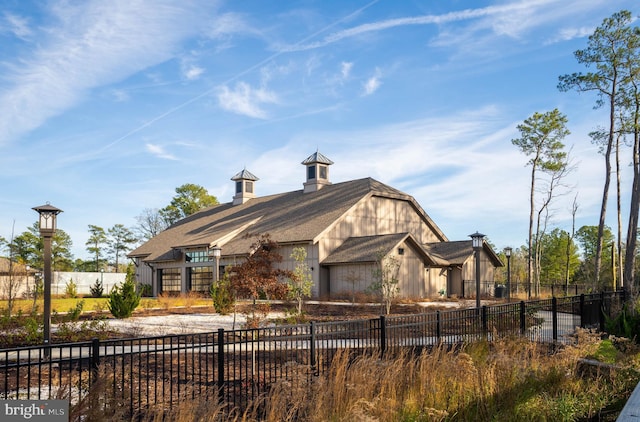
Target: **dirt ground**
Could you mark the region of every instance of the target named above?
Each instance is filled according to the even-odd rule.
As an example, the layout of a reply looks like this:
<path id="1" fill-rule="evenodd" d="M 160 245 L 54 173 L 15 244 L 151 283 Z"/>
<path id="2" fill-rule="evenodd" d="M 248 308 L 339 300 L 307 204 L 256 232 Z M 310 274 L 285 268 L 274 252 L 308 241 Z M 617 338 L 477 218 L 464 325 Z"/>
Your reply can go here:
<path id="1" fill-rule="evenodd" d="M 153 309 L 136 312 L 131 318 L 119 320 L 112 318 L 107 320 L 109 327 L 122 333 L 135 336 L 197 333 L 214 331 L 220 328 L 227 330 L 242 328 L 246 320 L 245 312 L 249 305 L 238 305 L 236 314 L 222 315 L 215 313 L 214 307 L 198 307 L 162 309 Z M 313 321 L 318 322 L 341 320 L 378 318 L 383 312 L 380 304 L 355 304 L 340 302 L 309 302 L 304 305 L 304 316 L 296 320 L 290 318 L 291 310 L 295 309 L 295 305 L 291 303 L 276 303 L 271 305 L 264 324 L 307 322 Z M 469 305 L 464 302 L 422 302 L 418 303 L 396 304 L 392 306 L 391 315 L 414 314 L 461 307 Z"/>

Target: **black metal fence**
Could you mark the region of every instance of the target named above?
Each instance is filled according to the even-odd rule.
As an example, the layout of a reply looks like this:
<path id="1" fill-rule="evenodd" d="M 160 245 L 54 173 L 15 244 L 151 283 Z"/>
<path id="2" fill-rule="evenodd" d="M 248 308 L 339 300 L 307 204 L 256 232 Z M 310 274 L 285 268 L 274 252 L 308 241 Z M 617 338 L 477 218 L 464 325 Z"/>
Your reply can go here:
<path id="1" fill-rule="evenodd" d="M 212 333 L 175 335 L 49 345 L 0 350 L 0 399 L 37 399 L 68 398 L 72 406 L 86 400 L 91 389 L 98 392 L 100 402 L 116 403 L 132 416 L 149 409 L 168 408 L 187 398 L 204 397 L 232 407 L 242 408 L 250 401 L 267 392 L 274 383 L 283 380 L 294 383 L 326 372 L 337 350 L 347 349 L 359 354 L 385 354 L 408 348 L 419 349 L 445 343 L 453 345 L 485 339 L 490 341 L 500 336 L 521 335 L 538 342 L 568 343 L 576 327 L 596 326 L 603 331 L 605 317 L 620 308 L 625 299 L 623 291 L 524 302 L 515 302 L 483 307 L 360 320 L 303 324 L 228 331 L 221 329 Z"/>

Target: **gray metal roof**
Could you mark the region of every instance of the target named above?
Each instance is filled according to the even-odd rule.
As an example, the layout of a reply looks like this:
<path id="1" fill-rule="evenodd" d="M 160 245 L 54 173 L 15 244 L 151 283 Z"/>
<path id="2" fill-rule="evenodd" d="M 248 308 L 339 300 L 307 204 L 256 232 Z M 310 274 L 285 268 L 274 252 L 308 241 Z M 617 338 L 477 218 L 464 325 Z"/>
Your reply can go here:
<path id="1" fill-rule="evenodd" d="M 256 235 L 268 233 L 275 240 L 280 243 L 314 242 L 326 230 L 342 218 L 358 202 L 370 196 L 380 196 L 409 201 L 441 240 L 447 240 L 442 232 L 415 201 L 413 197 L 371 178 L 365 178 L 329 185 L 315 192 L 305 193 L 301 190 L 255 198 L 239 205 L 228 203 L 216 205 L 202 210 L 179 221 L 130 253 L 129 257 L 140 257 L 149 262 L 170 261 L 178 259 L 176 248 L 198 247 L 204 245 L 217 245 L 221 247 L 223 256 L 246 255 Z"/>
<path id="2" fill-rule="evenodd" d="M 306 158 L 301 164 L 307 165 L 306 164 L 318 163 L 330 165 L 334 164 L 334 162 L 329 159 L 318 151 L 315 152 L 315 153 Z"/>
<path id="3" fill-rule="evenodd" d="M 256 181 L 260 179 L 254 175 L 245 168 L 240 172 L 231 178 L 231 180 L 235 181 L 242 180 L 249 180 Z"/>

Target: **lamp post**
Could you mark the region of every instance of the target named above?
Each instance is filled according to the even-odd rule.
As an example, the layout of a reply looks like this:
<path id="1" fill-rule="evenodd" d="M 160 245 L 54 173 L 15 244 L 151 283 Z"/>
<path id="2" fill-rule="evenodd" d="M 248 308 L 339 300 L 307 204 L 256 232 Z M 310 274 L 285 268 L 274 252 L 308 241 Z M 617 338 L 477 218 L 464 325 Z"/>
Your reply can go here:
<path id="1" fill-rule="evenodd" d="M 216 246 L 211 249 L 211 254 L 215 259 L 215 265 L 214 274 L 215 278 L 214 281 L 216 284 L 219 280 L 219 263 L 221 255 L 221 248 L 217 246 Z"/>
<path id="2" fill-rule="evenodd" d="M 51 318 L 51 284 L 52 280 L 51 257 L 51 242 L 56 230 L 56 216 L 63 211 L 47 203 L 44 205 L 31 208 L 39 213 L 39 227 L 40 233 L 43 238 L 44 252 L 43 250 L 44 275 L 44 344 L 49 345 L 51 336 L 50 332 Z M 48 349 L 45 349 L 45 356 L 48 357 L 49 353 Z"/>
<path id="3" fill-rule="evenodd" d="M 504 250 L 505 255 L 507 259 L 507 301 L 510 301 L 511 287 L 511 279 L 510 260 L 512 251 L 512 247 L 505 247 Z"/>
<path id="4" fill-rule="evenodd" d="M 483 246 L 483 240 L 485 235 L 480 233 L 476 231 L 474 234 L 469 235 L 472 239 L 472 244 L 475 255 L 476 289 L 476 308 L 479 310 L 481 306 L 480 295 L 480 275 L 481 271 L 480 262 L 480 252 Z"/>

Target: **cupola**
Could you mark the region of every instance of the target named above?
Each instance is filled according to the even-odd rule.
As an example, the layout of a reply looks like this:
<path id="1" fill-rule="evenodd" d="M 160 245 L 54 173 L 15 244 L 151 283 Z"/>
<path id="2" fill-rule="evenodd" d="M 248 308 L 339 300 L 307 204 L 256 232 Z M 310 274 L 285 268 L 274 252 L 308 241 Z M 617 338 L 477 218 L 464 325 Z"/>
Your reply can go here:
<path id="1" fill-rule="evenodd" d="M 235 194 L 233 198 L 233 205 L 238 205 L 242 204 L 246 202 L 250 199 L 255 198 L 254 185 L 255 181 L 259 180 L 256 176 L 251 173 L 245 168 L 240 172 L 230 179 L 235 182 Z"/>
<path id="2" fill-rule="evenodd" d="M 327 185 L 332 184 L 329 180 L 329 166 L 333 164 L 333 162 L 318 151 L 317 151 L 301 163 L 306 166 L 306 181 L 304 184 L 304 193 L 313 192 L 318 190 Z"/>

